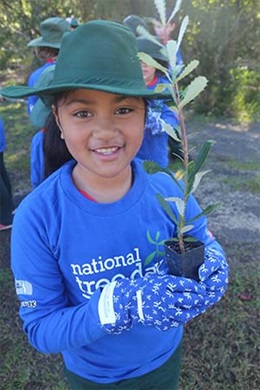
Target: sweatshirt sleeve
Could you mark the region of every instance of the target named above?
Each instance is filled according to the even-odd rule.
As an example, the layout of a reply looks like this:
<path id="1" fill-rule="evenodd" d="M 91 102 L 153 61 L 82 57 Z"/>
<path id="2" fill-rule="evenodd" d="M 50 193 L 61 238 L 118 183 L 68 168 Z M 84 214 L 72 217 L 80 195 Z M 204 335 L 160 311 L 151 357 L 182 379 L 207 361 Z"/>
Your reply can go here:
<path id="1" fill-rule="evenodd" d="M 105 333 L 99 324 L 99 320 L 97 306 L 100 294 L 100 290 L 95 291 L 90 300 L 77 306 L 71 306 L 67 299 L 66 289 L 57 259 L 53 256 L 53 252 L 46 242 L 46 235 L 44 231 L 39 229 L 37 218 L 29 215 L 19 208 L 15 216 L 12 234 L 11 257 L 12 269 L 15 280 L 16 292 L 21 303 L 20 310 L 20 316 L 23 322 L 23 328 L 28 337 L 31 344 L 39 351 L 45 353 L 56 353 L 84 346 L 102 337 Z"/>

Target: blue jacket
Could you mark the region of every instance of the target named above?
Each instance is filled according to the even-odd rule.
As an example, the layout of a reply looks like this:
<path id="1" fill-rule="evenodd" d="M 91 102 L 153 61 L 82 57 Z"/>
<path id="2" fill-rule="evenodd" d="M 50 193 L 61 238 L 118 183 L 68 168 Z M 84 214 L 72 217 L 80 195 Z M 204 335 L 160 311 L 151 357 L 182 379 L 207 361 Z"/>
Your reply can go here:
<path id="1" fill-rule="evenodd" d="M 2 119 L 0 117 L 0 153 L 4 152 L 4 149 L 5 151 L 7 145 L 6 140 L 4 127 Z"/>
<path id="2" fill-rule="evenodd" d="M 30 174 L 32 187 L 35 188 L 44 180 L 44 151 L 43 147 L 44 137 L 44 132 L 45 131 L 41 130 L 36 133 L 32 139 L 31 145 L 30 160 L 30 166 L 31 172 Z"/>

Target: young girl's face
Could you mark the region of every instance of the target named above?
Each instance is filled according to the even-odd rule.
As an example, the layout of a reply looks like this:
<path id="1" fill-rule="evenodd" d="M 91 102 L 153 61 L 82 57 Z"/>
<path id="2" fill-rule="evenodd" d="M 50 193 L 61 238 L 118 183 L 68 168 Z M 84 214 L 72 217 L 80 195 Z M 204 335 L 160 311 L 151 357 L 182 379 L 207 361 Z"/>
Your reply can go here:
<path id="1" fill-rule="evenodd" d="M 143 62 L 141 62 L 141 66 L 143 75 L 143 79 L 144 79 L 146 85 L 148 85 L 154 80 L 155 76 L 156 69 L 154 67 L 150 66 Z"/>
<path id="2" fill-rule="evenodd" d="M 154 25 L 154 29 L 155 33 L 160 40 L 163 44 L 166 44 L 170 38 L 171 33 L 175 28 L 175 24 L 173 23 L 169 23 L 165 26 L 164 27 L 161 23 L 155 22 Z"/>
<path id="3" fill-rule="evenodd" d="M 138 151 L 141 145 L 143 137 L 145 116 L 145 104 L 143 98 L 137 97 L 128 97 L 94 90 L 78 89 L 67 94 L 65 98 L 61 99 L 58 104 L 58 108 L 53 111 L 61 131 L 61 136 L 64 140 L 69 151 L 78 164 L 82 172 L 105 178 L 114 178 L 128 168 L 130 163 Z"/>

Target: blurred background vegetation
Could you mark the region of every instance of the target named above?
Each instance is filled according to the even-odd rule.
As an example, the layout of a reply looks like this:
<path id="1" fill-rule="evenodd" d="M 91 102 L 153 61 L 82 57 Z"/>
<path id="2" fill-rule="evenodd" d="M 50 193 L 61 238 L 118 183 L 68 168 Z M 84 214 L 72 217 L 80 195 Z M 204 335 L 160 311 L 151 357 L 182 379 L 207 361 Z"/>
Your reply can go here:
<path id="1" fill-rule="evenodd" d="M 185 15 L 189 15 L 190 21 L 188 30 L 182 44 L 182 55 L 186 64 L 192 59 L 198 59 L 200 63 L 197 73 L 206 76 L 210 82 L 205 92 L 195 101 L 193 109 L 197 112 L 208 115 L 233 117 L 241 122 L 250 122 L 259 120 L 259 85 L 260 31 L 259 27 L 260 11 L 260 0 L 183 0 L 181 10 L 176 16 L 177 27 L 174 33 L 177 38 L 179 23 Z M 39 36 L 39 26 L 41 21 L 49 17 L 56 16 L 64 17 L 75 16 L 81 23 L 98 18 L 115 20 L 121 22 L 128 14 L 135 14 L 144 17 L 158 17 L 153 1 L 149 0 L 33 0 L 0 0 L 0 86 L 14 83 L 20 75 L 19 82 L 26 83 L 28 75 L 37 64 L 32 49 L 27 47 L 27 43 L 32 39 Z M 176 0 L 166 0 L 167 5 L 171 11 Z"/>

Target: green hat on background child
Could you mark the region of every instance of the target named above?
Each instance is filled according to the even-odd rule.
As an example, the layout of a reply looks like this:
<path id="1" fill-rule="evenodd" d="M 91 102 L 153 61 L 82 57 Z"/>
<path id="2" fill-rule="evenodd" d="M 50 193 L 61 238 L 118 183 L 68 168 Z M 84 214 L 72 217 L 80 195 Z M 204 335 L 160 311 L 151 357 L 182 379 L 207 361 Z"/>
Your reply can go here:
<path id="1" fill-rule="evenodd" d="M 143 37 L 136 37 L 138 53 L 139 52 L 143 52 L 150 55 L 154 59 L 162 61 L 167 62 L 169 61 L 167 57 L 162 52 L 164 49 L 160 43 L 159 39 L 156 37 L 152 37 L 155 38 L 153 39 L 158 41 L 158 44 L 147 38 Z"/>
<path id="2" fill-rule="evenodd" d="M 79 26 L 79 23 L 77 19 L 73 17 L 72 19 L 71 17 L 70 26 L 75 28 Z"/>
<path id="3" fill-rule="evenodd" d="M 64 33 L 70 32 L 70 26 L 68 22 L 67 22 L 65 18 L 56 17 L 52 17 L 45 20 L 40 23 L 40 31 L 41 37 L 34 39 L 29 42 L 27 46 L 32 47 L 47 47 L 59 49 L 60 47 L 62 38 Z"/>
<path id="4" fill-rule="evenodd" d="M 123 20 L 123 24 L 127 26 L 133 33 L 135 36 L 139 36 L 138 27 L 140 26 L 144 28 L 145 30 L 149 31 L 148 25 L 146 23 L 142 18 L 136 15 L 129 15 Z"/>
<path id="5" fill-rule="evenodd" d="M 32 124 L 36 127 L 40 129 L 44 127 L 45 125 L 46 120 L 51 110 L 51 108 L 50 107 L 45 105 L 41 98 L 38 98 L 35 104 L 29 117 Z M 35 84 L 35 87 L 40 88 L 49 86 L 52 82 L 54 74 L 55 66 L 55 64 L 47 67 L 41 74 Z"/>
<path id="6" fill-rule="evenodd" d="M 158 93 L 147 88 L 143 79 L 140 61 L 137 56 L 136 38 L 128 28 L 122 24 L 110 21 L 100 20 L 95 20 L 81 25 L 69 34 L 64 35 L 56 64 L 52 83 L 48 86 L 42 87 L 12 86 L 3 88 L 0 92 L 3 96 L 15 98 L 36 95 L 48 98 L 51 95 L 70 89 L 91 89 L 128 96 L 134 96 L 150 98 L 161 98 L 166 96 L 166 94 Z"/>

